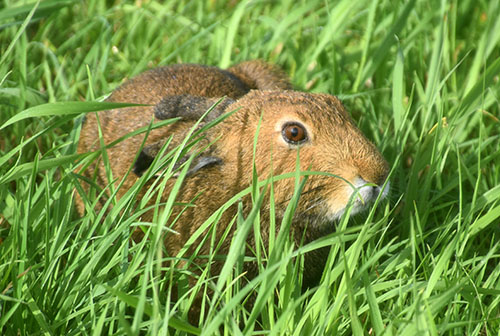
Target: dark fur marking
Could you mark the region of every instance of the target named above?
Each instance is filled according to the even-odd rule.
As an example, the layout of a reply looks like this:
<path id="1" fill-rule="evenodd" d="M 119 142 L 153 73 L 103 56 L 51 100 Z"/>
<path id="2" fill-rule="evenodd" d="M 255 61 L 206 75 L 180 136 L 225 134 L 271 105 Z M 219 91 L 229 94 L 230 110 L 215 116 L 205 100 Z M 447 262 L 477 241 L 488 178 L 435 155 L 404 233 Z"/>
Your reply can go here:
<path id="1" fill-rule="evenodd" d="M 217 98 L 207 98 L 198 96 L 186 95 L 177 95 L 173 96 L 165 96 L 154 108 L 155 117 L 161 120 L 178 117 L 180 117 L 185 120 L 197 120 L 201 118 L 205 112 L 213 106 L 219 99 Z M 213 120 L 223 113 L 223 112 L 227 106 L 234 102 L 233 99 L 225 98 L 206 116 L 205 121 L 209 121 Z"/>

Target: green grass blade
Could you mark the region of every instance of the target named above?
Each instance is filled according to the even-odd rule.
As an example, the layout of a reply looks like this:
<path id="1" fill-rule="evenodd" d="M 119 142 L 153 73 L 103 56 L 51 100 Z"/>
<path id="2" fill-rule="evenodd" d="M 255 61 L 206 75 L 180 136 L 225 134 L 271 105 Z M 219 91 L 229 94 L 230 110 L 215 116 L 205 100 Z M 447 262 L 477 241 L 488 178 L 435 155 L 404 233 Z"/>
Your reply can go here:
<path id="1" fill-rule="evenodd" d="M 26 18 L 9 45 L 6 51 L 5 51 L 0 59 L 0 66 L 4 65 L 5 62 L 12 51 L 16 43 L 24 32 L 26 28 L 31 20 L 40 3 L 40 0 L 39 0 L 32 6 L 30 6 L 29 11 Z M 5 15 L 13 15 L 7 11 L 7 13 L 3 12 L 6 10 L 2 10 L 2 12 L 0 12 L 0 18 L 2 14 L 3 14 L 5 18 Z M 0 77 L 3 77 L 4 73 L 2 71 L 2 76 Z"/>
<path id="2" fill-rule="evenodd" d="M 402 125 L 405 112 L 403 102 L 405 90 L 403 78 L 404 74 L 404 57 L 401 49 L 399 46 L 393 73 L 392 90 L 392 103 L 394 122 L 394 126 L 395 130 L 400 130 Z"/>
<path id="3" fill-rule="evenodd" d="M 373 74 L 382 62 L 387 56 L 388 50 L 389 52 L 391 46 L 396 42 L 394 36 L 399 34 L 407 22 L 411 12 L 415 5 L 416 0 L 411 0 L 406 3 L 404 8 L 391 28 L 386 35 L 386 36 L 377 49 L 372 57 L 367 62 L 362 76 L 360 82 L 360 84 L 373 75 Z"/>
<path id="4" fill-rule="evenodd" d="M 239 3 L 232 16 L 228 26 L 226 40 L 219 65 L 221 68 L 226 68 L 230 65 L 231 61 L 231 56 L 233 53 L 233 47 L 236 36 L 240 22 L 245 12 L 251 4 L 249 0 L 245 0 Z"/>
<path id="5" fill-rule="evenodd" d="M 127 294 L 112 287 L 105 285 L 103 285 L 104 288 L 125 303 L 131 307 L 136 308 L 138 305 L 140 299 L 135 296 Z M 190 333 L 196 335 L 200 335 L 201 333 L 200 329 L 193 326 L 189 324 L 174 317 L 169 317 L 169 326 L 178 330 Z M 153 312 L 153 308 L 150 304 L 146 303 L 144 305 L 144 313 L 151 316 Z"/>
<path id="6" fill-rule="evenodd" d="M 113 103 L 109 102 L 56 102 L 35 106 L 27 109 L 17 114 L 5 122 L 0 128 L 0 130 L 21 120 L 29 118 L 37 118 L 47 116 L 79 115 L 83 113 L 101 111 L 105 110 L 135 106 L 145 106 L 140 104 Z"/>

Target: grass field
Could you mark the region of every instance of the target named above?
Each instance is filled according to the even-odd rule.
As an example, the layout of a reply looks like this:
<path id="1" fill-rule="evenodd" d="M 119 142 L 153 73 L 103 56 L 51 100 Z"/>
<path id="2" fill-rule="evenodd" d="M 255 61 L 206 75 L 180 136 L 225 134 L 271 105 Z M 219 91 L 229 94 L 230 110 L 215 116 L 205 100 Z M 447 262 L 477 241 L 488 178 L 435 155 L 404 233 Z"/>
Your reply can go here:
<path id="1" fill-rule="evenodd" d="M 143 0 L 130 1 L 68 0 L 25 1 L 3 0 L 0 6 L 0 335 L 150 334 L 155 335 L 211 334 L 244 335 L 500 335 L 500 0 L 458 1 L 393 0 L 173 1 Z M 280 236 L 281 252 L 272 254 L 258 277 L 247 287 L 237 277 L 238 260 L 233 260 L 219 280 L 204 278 L 174 304 L 169 301 L 170 279 L 177 270 L 162 267 L 160 230 L 152 230 L 150 239 L 135 245 L 128 238 L 139 220 L 133 216 L 95 214 L 80 218 L 75 213 L 73 196 L 80 180 L 73 170 L 90 158 L 75 154 L 83 114 L 106 108 L 98 102 L 125 80 L 152 67 L 175 63 L 200 63 L 224 67 L 257 57 L 282 66 L 298 89 L 339 95 L 363 132 L 374 142 L 392 166 L 390 201 L 383 202 L 367 214 L 336 223 L 337 232 L 294 253 Z M 304 293 L 300 290 L 300 265 L 302 252 L 331 245 L 330 257 L 319 286 Z M 224 290 L 210 305 L 200 326 L 188 325 L 186 315 L 195 291 L 204 290 L 212 283 Z M 253 293 L 260 295 L 252 311 L 247 311 L 240 303 Z"/>

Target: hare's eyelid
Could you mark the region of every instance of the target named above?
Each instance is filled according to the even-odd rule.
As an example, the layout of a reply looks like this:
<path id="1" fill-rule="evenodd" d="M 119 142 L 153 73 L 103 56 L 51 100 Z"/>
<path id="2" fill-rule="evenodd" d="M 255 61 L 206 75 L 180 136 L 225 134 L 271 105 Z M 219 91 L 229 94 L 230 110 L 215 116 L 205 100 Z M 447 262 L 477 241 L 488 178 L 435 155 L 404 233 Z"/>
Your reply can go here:
<path id="1" fill-rule="evenodd" d="M 281 135 L 283 140 L 289 145 L 293 147 L 300 146 L 310 141 L 309 133 L 307 127 L 303 123 L 296 121 L 285 121 L 281 126 Z"/>

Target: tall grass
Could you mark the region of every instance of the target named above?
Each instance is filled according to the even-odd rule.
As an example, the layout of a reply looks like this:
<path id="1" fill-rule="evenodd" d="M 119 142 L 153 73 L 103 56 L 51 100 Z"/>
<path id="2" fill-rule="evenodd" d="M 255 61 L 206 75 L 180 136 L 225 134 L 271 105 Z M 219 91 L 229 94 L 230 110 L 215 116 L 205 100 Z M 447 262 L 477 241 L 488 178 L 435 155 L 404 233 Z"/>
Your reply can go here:
<path id="1" fill-rule="evenodd" d="M 0 8 L 0 332 L 5 335 L 46 334 L 207 334 L 248 335 L 254 333 L 301 335 L 416 335 L 497 335 L 500 328 L 500 93 L 500 1 L 349 0 L 331 1 L 148 1 L 46 0 L 41 2 L 4 0 Z M 75 168 L 85 165 L 99 153 L 75 155 L 82 115 L 109 108 L 102 98 L 126 79 L 152 67 L 175 63 L 200 63 L 225 67 L 237 62 L 258 57 L 283 66 L 297 88 L 314 92 L 326 92 L 340 96 L 364 133 L 375 142 L 392 166 L 390 201 L 378 205 L 367 214 L 335 223 L 337 232 L 294 251 L 285 233 L 277 237 L 273 246 L 256 251 L 261 271 L 248 285 L 239 278 L 243 258 L 242 240 L 260 226 L 258 213 L 241 214 L 233 223 L 238 229 L 227 265 L 218 279 L 211 279 L 206 271 L 194 275 L 177 264 L 180 257 L 189 262 L 194 256 L 182 255 L 165 260 L 161 240 L 166 228 L 139 220 L 146 203 L 134 199 L 140 184 L 119 200 L 111 197 L 112 213 L 92 213 L 81 219 L 75 213 L 73 195 L 82 191 Z M 301 291 L 303 253 L 326 246 L 331 251 L 319 286 Z M 204 307 L 201 326 L 188 325 L 187 313 L 198 291 L 220 290 Z M 248 190 L 257 206 L 265 188 L 272 194 L 273 183 L 255 180 Z M 173 151 L 156 163 L 150 172 L 171 166 L 182 153 Z M 140 225 L 148 239 L 133 244 L 130 233 Z M 160 210 L 173 205 L 175 192 L 167 203 L 156 207 L 158 223 L 169 213 Z M 242 302 L 250 296 L 256 301 L 248 312 Z M 200 277 L 194 287 L 187 286 L 189 276 Z M 85 200 L 90 210 L 98 192 Z M 170 292 L 178 291 L 179 299 L 171 303 Z M 305 176 L 295 176 L 298 188 Z M 216 224 L 216 213 L 207 226 Z"/>

